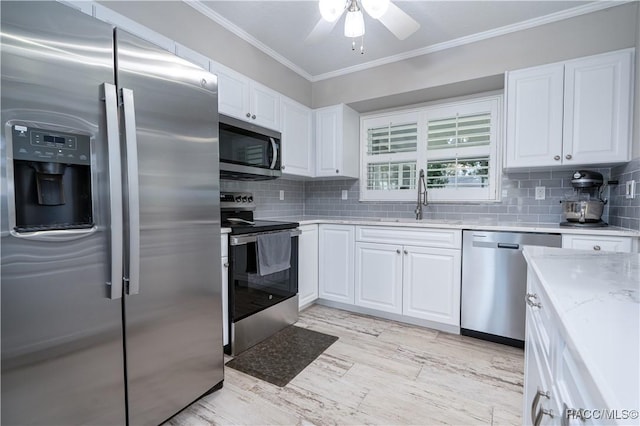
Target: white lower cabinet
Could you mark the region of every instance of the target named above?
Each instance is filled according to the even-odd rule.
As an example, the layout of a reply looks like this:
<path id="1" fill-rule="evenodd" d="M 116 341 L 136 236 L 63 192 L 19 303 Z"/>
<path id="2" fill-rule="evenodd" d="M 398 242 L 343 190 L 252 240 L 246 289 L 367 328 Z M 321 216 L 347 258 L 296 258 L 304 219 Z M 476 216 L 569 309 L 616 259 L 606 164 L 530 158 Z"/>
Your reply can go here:
<path id="1" fill-rule="evenodd" d="M 527 280 L 526 332 L 525 339 L 525 365 L 523 411 L 523 425 L 577 425 L 614 424 L 619 422 L 593 418 L 583 418 L 582 413 L 592 413 L 607 406 L 596 386 L 586 373 L 587 367 L 579 362 L 573 348 L 566 343 L 564 337 L 558 330 L 559 316 L 554 310 L 533 268 L 528 267 Z"/>
<path id="2" fill-rule="evenodd" d="M 318 297 L 318 225 L 313 224 L 311 225 L 304 225 L 299 227 L 301 233 L 298 239 L 299 245 L 298 282 L 299 307 L 303 307 L 315 301 Z"/>
<path id="3" fill-rule="evenodd" d="M 356 230 L 355 259 L 355 305 L 361 307 L 452 326 L 459 327 L 460 319 L 461 234 L 460 230 L 398 228 L 358 226 Z"/>
<path id="4" fill-rule="evenodd" d="M 402 283 L 403 267 L 402 246 L 357 242 L 356 246 L 355 261 L 356 265 L 355 272 L 355 304 L 364 307 L 398 314 L 402 314 Z"/>
<path id="5" fill-rule="evenodd" d="M 579 249 L 597 251 L 606 251 L 629 252 L 635 251 L 634 246 L 638 243 L 631 237 L 606 236 L 584 235 L 576 235 L 564 234 L 562 238 L 562 247 L 564 248 Z"/>
<path id="6" fill-rule="evenodd" d="M 403 257 L 403 314 L 412 317 L 458 326 L 460 321 L 461 250 L 410 246 L 404 248 Z"/>
<path id="7" fill-rule="evenodd" d="M 339 225 L 321 224 L 319 228 L 319 252 L 318 256 L 319 264 L 319 297 L 328 300 L 350 304 L 354 304 L 354 263 L 355 227 L 351 225 Z"/>

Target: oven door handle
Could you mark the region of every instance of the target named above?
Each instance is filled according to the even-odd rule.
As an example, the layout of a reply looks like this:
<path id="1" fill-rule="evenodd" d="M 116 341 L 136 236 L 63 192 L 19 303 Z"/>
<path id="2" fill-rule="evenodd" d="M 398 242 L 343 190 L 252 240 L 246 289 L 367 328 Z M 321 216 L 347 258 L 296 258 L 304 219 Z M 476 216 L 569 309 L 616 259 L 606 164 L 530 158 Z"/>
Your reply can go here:
<path id="1" fill-rule="evenodd" d="M 262 232 L 264 233 L 247 234 L 234 236 L 230 236 L 230 240 L 229 244 L 232 246 L 236 246 L 245 245 L 249 243 L 256 242 L 257 240 L 257 236 L 266 234 L 269 232 Z M 293 237 L 299 236 L 302 232 L 298 229 L 294 229 L 288 232 L 292 238 Z M 287 232 L 285 231 L 276 231 L 272 233 L 281 232 Z"/>

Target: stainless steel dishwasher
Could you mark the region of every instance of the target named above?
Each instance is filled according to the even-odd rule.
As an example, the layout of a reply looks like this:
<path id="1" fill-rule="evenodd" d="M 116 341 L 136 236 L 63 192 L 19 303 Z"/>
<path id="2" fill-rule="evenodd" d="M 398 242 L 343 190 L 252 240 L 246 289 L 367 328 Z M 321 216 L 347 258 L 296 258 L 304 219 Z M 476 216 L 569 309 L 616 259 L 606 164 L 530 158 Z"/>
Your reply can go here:
<path id="1" fill-rule="evenodd" d="M 463 230 L 461 307 L 461 334 L 519 347 L 523 347 L 525 332 L 526 262 L 522 254 L 523 245 L 531 245 L 555 247 L 561 247 L 562 238 L 560 234 L 479 231 Z"/>

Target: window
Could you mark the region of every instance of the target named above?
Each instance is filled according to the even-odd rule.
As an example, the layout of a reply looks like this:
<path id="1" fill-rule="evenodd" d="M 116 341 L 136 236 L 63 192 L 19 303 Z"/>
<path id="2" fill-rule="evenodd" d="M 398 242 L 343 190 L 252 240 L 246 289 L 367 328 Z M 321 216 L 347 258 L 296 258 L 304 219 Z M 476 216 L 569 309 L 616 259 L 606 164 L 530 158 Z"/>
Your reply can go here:
<path id="1" fill-rule="evenodd" d="M 362 155 L 361 200 L 402 200 L 413 201 L 416 197 L 416 179 L 420 168 L 425 170 L 429 201 L 490 201 L 498 199 L 498 138 L 500 126 L 499 119 L 501 96 L 444 104 L 433 105 L 412 111 L 362 118 L 363 140 L 361 146 Z"/>
<path id="2" fill-rule="evenodd" d="M 378 200 L 403 200 L 412 196 L 416 188 L 416 177 L 418 141 L 418 113 L 408 113 L 369 119 L 365 121 L 363 155 L 365 162 L 362 168 L 365 177 L 361 180 L 364 184 L 364 190 L 371 199 Z"/>

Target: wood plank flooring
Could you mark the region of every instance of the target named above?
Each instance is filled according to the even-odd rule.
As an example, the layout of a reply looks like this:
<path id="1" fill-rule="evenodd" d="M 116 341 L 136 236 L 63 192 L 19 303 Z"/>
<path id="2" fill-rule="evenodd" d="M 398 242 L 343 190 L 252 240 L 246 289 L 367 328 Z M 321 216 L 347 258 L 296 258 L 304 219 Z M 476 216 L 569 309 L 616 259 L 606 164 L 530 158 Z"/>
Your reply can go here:
<path id="1" fill-rule="evenodd" d="M 383 425 L 521 425 L 524 359 L 522 350 L 466 337 L 351 313 L 318 305 L 314 305 L 302 312 L 296 325 L 340 337 L 336 342 L 285 387 L 281 388 L 226 367 L 223 389 L 196 402 L 166 424 L 174 426 L 218 425 L 351 425 L 360 424 Z"/>

